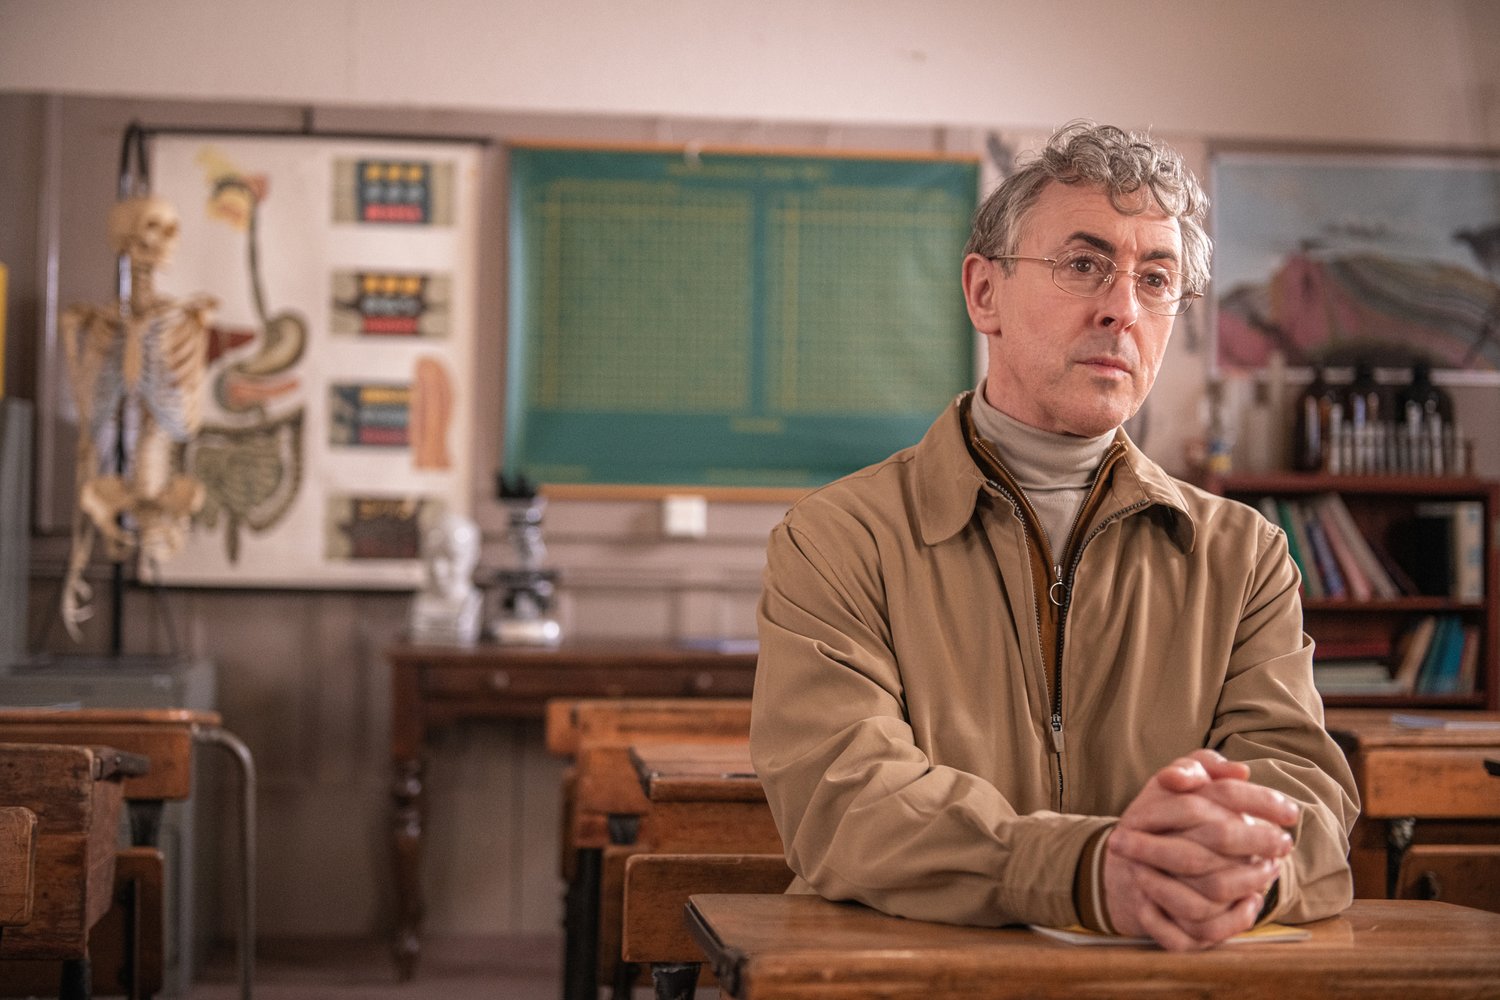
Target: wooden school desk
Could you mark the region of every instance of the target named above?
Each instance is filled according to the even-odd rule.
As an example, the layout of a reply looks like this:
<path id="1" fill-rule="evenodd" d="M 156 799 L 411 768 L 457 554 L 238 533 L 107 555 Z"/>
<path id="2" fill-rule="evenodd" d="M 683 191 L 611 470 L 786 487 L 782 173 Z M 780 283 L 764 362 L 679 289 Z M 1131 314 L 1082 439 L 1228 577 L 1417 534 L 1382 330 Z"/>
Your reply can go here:
<path id="1" fill-rule="evenodd" d="M 187 800 L 192 790 L 193 749 L 196 743 L 207 743 L 228 751 L 240 770 L 241 790 L 239 842 L 241 860 L 238 958 L 241 1000 L 250 1000 L 253 990 L 255 918 L 255 777 L 253 759 L 245 744 L 222 726 L 218 712 L 175 708 L 21 708 L 0 708 L 0 740 L 56 744 L 106 745 L 147 759 L 150 768 L 143 774 L 124 778 L 123 793 L 128 811 L 132 845 L 145 849 L 157 849 L 165 801 Z M 150 864 L 150 850 L 122 853 L 121 862 L 129 872 Z M 192 858 L 183 858 L 181 864 L 192 865 Z M 163 911 L 157 900 L 154 910 Z"/>
<path id="2" fill-rule="evenodd" d="M 1002 1000 L 1075 997 L 1159 1000 L 1221 996 L 1247 1000 L 1322 1000 L 1329 997 L 1357 997 L 1363 1000 L 1447 1000 L 1457 997 L 1500 997 L 1500 915 L 1430 901 L 1358 900 L 1343 915 L 1308 925 L 1309 941 L 1226 945 L 1200 953 L 1169 953 L 1153 947 L 1076 946 L 1050 940 L 1023 928 L 973 928 L 898 919 L 855 904 L 834 904 L 810 895 L 694 895 L 685 914 L 691 931 L 715 970 L 726 996 L 739 1000 L 840 1000 L 844 998 Z"/>
<path id="3" fill-rule="evenodd" d="M 60 997 L 67 1000 L 90 996 L 90 939 L 95 927 L 111 905 L 115 881 L 119 826 L 123 803 L 123 780 L 146 774 L 147 759 L 101 746 L 61 746 L 26 743 L 0 743 L 0 805 L 23 807 L 35 816 L 34 853 L 29 920 L 7 928 L 0 940 L 0 960 L 63 962 L 59 980 L 54 980 Z M 0 967 L 0 978 L 10 976 Z"/>
<path id="4" fill-rule="evenodd" d="M 1329 709 L 1325 725 L 1347 755 L 1361 795 L 1361 816 L 1350 839 L 1356 897 L 1395 896 L 1403 860 L 1412 845 L 1500 845 L 1500 779 L 1487 773 L 1484 761 L 1500 757 L 1500 713 L 1419 711 L 1397 713 L 1384 709 Z M 1401 715 L 1443 721 L 1444 725 L 1423 726 L 1400 725 L 1392 719 Z M 1500 908 L 1500 898 L 1490 908 Z"/>
<path id="5" fill-rule="evenodd" d="M 671 961 L 670 954 L 657 953 L 651 937 L 638 937 L 632 957 L 627 952 L 625 925 L 631 890 L 637 896 L 637 930 L 644 934 L 652 919 L 641 910 L 660 909 L 662 893 L 688 895 L 686 888 L 696 882 L 703 891 L 746 891 L 769 888 L 784 889 L 791 879 L 782 859 L 782 845 L 750 758 L 747 738 L 709 742 L 652 743 L 630 747 L 630 757 L 647 803 L 632 840 L 610 844 L 603 852 L 600 916 L 600 952 L 621 962 L 615 981 L 617 996 L 632 983 L 638 963 L 659 964 Z M 632 861 L 656 859 L 653 865 L 637 866 L 634 887 L 627 876 Z M 766 886 L 767 878 L 780 884 Z"/>
<path id="6" fill-rule="evenodd" d="M 392 798 L 392 836 L 397 920 L 392 947 L 399 979 L 413 976 L 420 955 L 423 902 L 420 887 L 420 863 L 426 816 L 424 792 L 427 742 L 431 732 L 459 721 L 544 718 L 547 703 L 554 698 L 749 698 L 757 655 L 661 643 L 600 642 L 567 644 L 555 649 L 482 643 L 472 647 L 451 647 L 398 643 L 385 651 L 392 670 L 391 728 Z"/>
<path id="7" fill-rule="evenodd" d="M 642 835 L 643 819 L 652 807 L 631 750 L 686 740 L 738 746 L 736 768 L 748 768 L 749 699 L 730 699 L 554 699 L 547 707 L 547 745 L 550 751 L 572 759 L 573 764 L 564 780 L 564 813 L 561 866 L 567 885 L 565 924 L 565 998 L 594 998 L 600 981 L 621 985 L 620 942 L 621 884 L 625 857 L 648 846 Z"/>

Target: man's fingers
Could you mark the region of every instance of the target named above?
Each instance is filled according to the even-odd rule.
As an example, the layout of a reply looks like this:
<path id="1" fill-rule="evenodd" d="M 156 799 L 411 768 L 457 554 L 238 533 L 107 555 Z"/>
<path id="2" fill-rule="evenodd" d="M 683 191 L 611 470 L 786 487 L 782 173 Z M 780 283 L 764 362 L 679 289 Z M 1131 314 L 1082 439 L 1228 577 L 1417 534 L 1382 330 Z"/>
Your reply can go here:
<path id="1" fill-rule="evenodd" d="M 1221 870 L 1233 864 L 1231 860 L 1201 844 L 1180 836 L 1162 835 L 1118 826 L 1110 832 L 1106 844 L 1106 849 L 1122 857 L 1180 877 L 1204 876 Z"/>
<path id="2" fill-rule="evenodd" d="M 1200 749 L 1175 760 L 1157 773 L 1155 780 L 1168 791 L 1179 792 L 1192 791 L 1210 782 L 1225 778 L 1243 780 L 1249 777 L 1248 766 L 1240 762 L 1231 761 L 1215 751 L 1207 749 Z"/>
<path id="3" fill-rule="evenodd" d="M 1295 824 L 1300 812 L 1300 807 L 1296 802 L 1276 790 L 1241 780 L 1216 780 L 1197 789 L 1192 793 L 1203 797 L 1228 810 L 1253 816 L 1278 826 L 1289 827 Z"/>
<path id="4" fill-rule="evenodd" d="M 1260 895 L 1246 895 L 1222 912 L 1201 922 L 1189 921 L 1179 925 L 1179 930 L 1187 936 L 1202 943 L 1204 947 L 1211 946 L 1252 928 L 1263 904 Z"/>

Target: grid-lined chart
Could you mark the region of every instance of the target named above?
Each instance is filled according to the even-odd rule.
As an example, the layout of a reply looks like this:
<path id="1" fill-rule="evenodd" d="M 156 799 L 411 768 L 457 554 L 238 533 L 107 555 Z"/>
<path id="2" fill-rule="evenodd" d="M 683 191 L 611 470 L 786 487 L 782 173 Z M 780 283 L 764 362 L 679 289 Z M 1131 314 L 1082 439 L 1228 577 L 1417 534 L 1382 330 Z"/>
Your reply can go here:
<path id="1" fill-rule="evenodd" d="M 805 487 L 828 481 L 915 442 L 947 400 L 973 382 L 973 336 L 965 314 L 957 273 L 978 183 L 974 160 L 684 153 L 678 151 L 520 146 L 511 148 L 510 314 L 505 468 L 544 483 Z"/>

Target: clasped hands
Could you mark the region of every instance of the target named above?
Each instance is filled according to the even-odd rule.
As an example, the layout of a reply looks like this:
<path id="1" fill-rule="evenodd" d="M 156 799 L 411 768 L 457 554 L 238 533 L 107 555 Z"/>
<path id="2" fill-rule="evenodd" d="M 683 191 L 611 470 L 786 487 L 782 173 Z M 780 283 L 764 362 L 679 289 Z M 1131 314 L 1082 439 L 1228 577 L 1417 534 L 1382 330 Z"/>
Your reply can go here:
<path id="1" fill-rule="evenodd" d="M 1249 768 L 1206 748 L 1178 759 L 1156 773 L 1120 817 L 1107 839 L 1103 864 L 1103 881 L 1109 918 L 1118 934 L 1149 936 L 1166 950 L 1184 951 L 1211 947 L 1253 926 L 1278 875 L 1278 860 L 1291 852 L 1294 843 L 1287 829 L 1296 823 L 1299 807 L 1280 792 L 1248 782 Z"/>

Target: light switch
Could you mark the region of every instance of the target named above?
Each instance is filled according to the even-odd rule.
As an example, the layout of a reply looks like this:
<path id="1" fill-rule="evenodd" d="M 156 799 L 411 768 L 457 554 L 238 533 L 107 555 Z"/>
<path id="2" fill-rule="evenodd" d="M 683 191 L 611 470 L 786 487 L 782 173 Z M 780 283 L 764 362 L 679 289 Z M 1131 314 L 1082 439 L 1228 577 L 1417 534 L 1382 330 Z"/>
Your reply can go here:
<path id="1" fill-rule="evenodd" d="M 668 495 L 663 500 L 662 523 L 663 535 L 672 538 L 701 538 L 706 535 L 707 513 L 707 502 L 705 496 L 695 495 Z"/>

